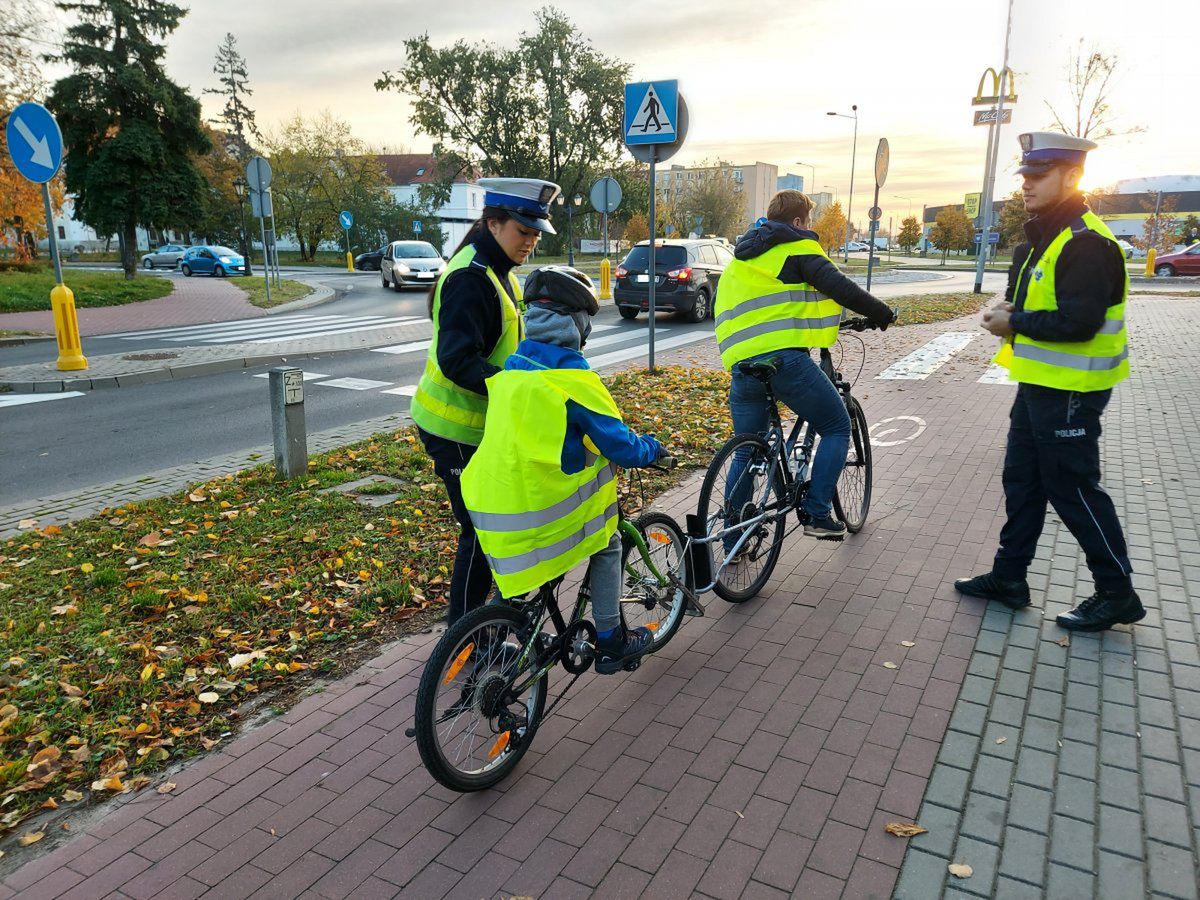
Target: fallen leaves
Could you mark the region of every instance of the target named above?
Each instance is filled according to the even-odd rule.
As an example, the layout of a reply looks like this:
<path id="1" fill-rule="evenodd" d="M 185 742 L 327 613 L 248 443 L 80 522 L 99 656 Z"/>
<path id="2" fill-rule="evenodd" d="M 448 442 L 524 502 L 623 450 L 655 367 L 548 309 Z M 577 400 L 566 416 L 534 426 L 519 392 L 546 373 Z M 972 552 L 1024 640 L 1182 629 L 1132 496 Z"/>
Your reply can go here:
<path id="1" fill-rule="evenodd" d="M 996 739 L 995 744 L 1000 745 L 1006 743 L 1008 737 L 1001 736 Z"/>
<path id="2" fill-rule="evenodd" d="M 92 791 L 106 791 L 120 793 L 125 793 L 128 789 L 122 780 L 119 776 L 111 776 L 111 777 L 94 780 L 90 786 Z"/>
<path id="3" fill-rule="evenodd" d="M 906 640 L 900 642 L 900 645 L 904 647 L 909 648 L 915 647 L 915 642 Z"/>
<path id="4" fill-rule="evenodd" d="M 913 837 L 920 834 L 927 833 L 927 829 L 915 823 L 890 822 L 885 825 L 885 831 L 890 834 L 900 837 L 907 838 Z"/>
<path id="5" fill-rule="evenodd" d="M 970 878 L 973 874 L 973 869 L 970 865 L 961 863 L 950 863 L 947 868 L 950 874 L 961 879 Z"/>
<path id="6" fill-rule="evenodd" d="M 208 704 L 213 704 L 218 702 L 220 698 L 220 694 L 211 691 L 209 692 L 203 692 L 198 695 L 197 698 L 201 703 Z"/>
<path id="7" fill-rule="evenodd" d="M 1070 646 L 1070 635 L 1066 635 L 1059 639 L 1056 643 L 1061 647 L 1065 648 Z"/>
<path id="8" fill-rule="evenodd" d="M 894 670 L 900 667 L 895 663 L 890 661 L 886 661 L 882 664 L 884 668 Z"/>
<path id="9" fill-rule="evenodd" d="M 45 835 L 44 831 L 30 831 L 18 837 L 18 844 L 23 847 L 29 846 L 42 840 Z"/>
<path id="10" fill-rule="evenodd" d="M 193 503 L 201 503 L 206 502 L 208 498 L 203 489 L 198 489 L 195 491 L 191 492 L 187 495 L 187 499 Z"/>
<path id="11" fill-rule="evenodd" d="M 156 789 L 158 794 L 168 794 L 175 790 L 177 784 L 173 782 L 165 782 Z"/>
<path id="12" fill-rule="evenodd" d="M 81 792 L 71 789 L 63 790 L 62 797 L 63 801 L 68 802 L 77 802 L 83 800 L 84 796 Z"/>

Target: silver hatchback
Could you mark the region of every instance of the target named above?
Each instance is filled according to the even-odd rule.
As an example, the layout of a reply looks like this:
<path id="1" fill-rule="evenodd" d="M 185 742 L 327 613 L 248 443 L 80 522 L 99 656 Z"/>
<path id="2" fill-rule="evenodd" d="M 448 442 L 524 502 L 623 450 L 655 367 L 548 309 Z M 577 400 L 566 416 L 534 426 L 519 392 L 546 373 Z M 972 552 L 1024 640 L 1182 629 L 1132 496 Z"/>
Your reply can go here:
<path id="1" fill-rule="evenodd" d="M 148 270 L 160 267 L 175 268 L 185 252 L 187 248 L 176 244 L 168 244 L 144 254 L 141 259 L 142 267 Z"/>
<path id="2" fill-rule="evenodd" d="M 446 262 L 432 245 L 423 241 L 394 241 L 387 247 L 380 264 L 382 287 L 391 287 L 398 292 L 409 286 L 430 286 L 445 268 Z"/>

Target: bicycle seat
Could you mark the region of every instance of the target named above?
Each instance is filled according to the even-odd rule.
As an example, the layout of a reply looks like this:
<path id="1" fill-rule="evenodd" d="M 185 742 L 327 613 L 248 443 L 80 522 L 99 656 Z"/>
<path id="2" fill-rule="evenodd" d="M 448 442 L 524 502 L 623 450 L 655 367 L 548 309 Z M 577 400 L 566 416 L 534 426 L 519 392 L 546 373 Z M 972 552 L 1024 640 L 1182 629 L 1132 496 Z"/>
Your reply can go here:
<path id="1" fill-rule="evenodd" d="M 771 357 L 765 360 L 740 362 L 737 366 L 739 372 L 757 379 L 764 383 L 768 383 L 778 373 L 782 363 L 781 357 Z"/>

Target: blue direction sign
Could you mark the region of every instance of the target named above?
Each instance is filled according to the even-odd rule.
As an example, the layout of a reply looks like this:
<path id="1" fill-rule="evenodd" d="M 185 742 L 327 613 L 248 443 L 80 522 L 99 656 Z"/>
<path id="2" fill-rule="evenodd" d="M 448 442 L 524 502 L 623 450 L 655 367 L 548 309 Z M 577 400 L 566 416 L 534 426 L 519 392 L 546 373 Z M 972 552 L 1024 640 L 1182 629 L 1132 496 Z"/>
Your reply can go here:
<path id="1" fill-rule="evenodd" d="M 339 221 L 342 228 L 347 229 L 351 228 L 353 224 L 353 217 L 350 211 L 342 211 L 339 215 Z"/>
<path id="2" fill-rule="evenodd" d="M 998 244 L 1000 239 L 1000 234 L 995 231 L 989 231 L 989 244 Z M 976 232 L 974 236 L 974 243 L 979 244 L 981 243 L 982 236 L 982 232 Z"/>
<path id="3" fill-rule="evenodd" d="M 419 220 L 413 220 L 413 230 L 415 234 L 420 235 L 422 232 L 422 222 Z"/>
<path id="4" fill-rule="evenodd" d="M 626 145 L 632 146 L 675 143 L 679 136 L 677 132 L 679 97 L 677 80 L 625 84 L 624 92 L 624 132 Z"/>
<path id="5" fill-rule="evenodd" d="M 19 173 L 31 182 L 44 183 L 52 179 L 60 167 L 63 155 L 63 142 L 60 129 L 52 114 L 42 105 L 35 103 L 22 103 L 13 110 L 7 121 L 6 136 L 10 155 Z"/>

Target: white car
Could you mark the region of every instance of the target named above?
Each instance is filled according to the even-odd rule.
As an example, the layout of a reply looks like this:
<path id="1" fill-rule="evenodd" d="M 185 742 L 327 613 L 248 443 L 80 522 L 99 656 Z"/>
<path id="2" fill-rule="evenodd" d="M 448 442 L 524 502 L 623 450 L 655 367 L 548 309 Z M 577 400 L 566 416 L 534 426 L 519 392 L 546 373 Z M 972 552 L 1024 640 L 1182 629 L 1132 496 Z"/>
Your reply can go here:
<path id="1" fill-rule="evenodd" d="M 1118 239 L 1117 243 L 1122 250 L 1127 260 L 1132 259 L 1135 249 L 1132 244 L 1122 239 Z"/>
<path id="2" fill-rule="evenodd" d="M 446 266 L 446 262 L 435 248 L 426 241 L 395 241 L 389 244 L 381 260 L 380 267 L 382 286 L 392 288 L 398 292 L 408 286 L 427 286 L 433 283 Z"/>

